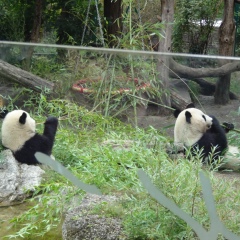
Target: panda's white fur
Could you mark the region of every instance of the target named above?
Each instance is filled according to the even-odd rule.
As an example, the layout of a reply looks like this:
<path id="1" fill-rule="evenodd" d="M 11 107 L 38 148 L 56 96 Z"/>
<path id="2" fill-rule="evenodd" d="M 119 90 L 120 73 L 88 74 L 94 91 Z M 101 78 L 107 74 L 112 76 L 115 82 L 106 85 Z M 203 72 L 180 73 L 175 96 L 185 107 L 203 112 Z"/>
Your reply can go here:
<path id="1" fill-rule="evenodd" d="M 209 144 L 213 146 L 211 147 L 216 147 L 220 146 L 221 151 L 227 148 L 227 151 L 224 155 L 224 160 L 219 169 L 225 169 L 240 170 L 240 156 L 239 149 L 234 146 L 227 146 L 227 140 L 226 135 L 224 130 L 219 123 L 217 119 L 213 116 L 209 116 L 205 114 L 200 110 L 195 108 L 188 108 L 179 113 L 176 120 L 174 130 L 174 144 L 179 151 L 186 147 L 190 147 L 198 144 L 202 147 L 206 148 L 203 153 L 207 154 L 210 150 Z M 221 153 L 218 154 L 221 155 Z"/>
<path id="2" fill-rule="evenodd" d="M 182 111 L 178 116 L 175 123 L 174 134 L 174 144 L 177 146 L 181 146 L 181 144 L 186 147 L 189 147 L 196 143 L 211 126 L 212 124 L 212 118 L 205 114 L 200 110 L 196 108 L 190 108 Z M 187 123 L 185 115 L 186 111 L 190 112 L 192 114 L 191 123 L 192 124 Z M 205 116 L 205 119 L 202 117 Z"/>
<path id="3" fill-rule="evenodd" d="M 58 119 L 55 117 L 49 116 L 46 120 L 44 124 L 44 129 L 42 134 L 36 133 L 36 124 L 34 119 L 30 117 L 29 113 L 25 111 L 21 110 L 15 110 L 11 112 L 6 111 L 1 114 L 0 113 L 0 117 L 3 118 L 2 129 L 1 133 L 2 141 L 2 145 L 7 148 L 11 150 L 16 160 L 22 163 L 30 164 L 39 164 L 35 156 L 35 152 L 41 152 L 50 156 L 51 155 L 56 133 L 58 124 Z"/>
<path id="4" fill-rule="evenodd" d="M 7 148 L 8 148 L 13 151 L 17 151 L 17 150 L 21 149 L 25 142 L 27 141 L 35 135 L 36 125 L 35 120 L 32 118 L 30 116 L 27 112 L 23 111 L 24 110 L 15 110 L 13 111 L 8 113 L 4 119 L 2 125 L 2 144 Z M 23 113 L 24 112 L 27 114 L 27 119 L 28 119 L 25 124 L 21 124 L 19 121 L 20 118 Z"/>

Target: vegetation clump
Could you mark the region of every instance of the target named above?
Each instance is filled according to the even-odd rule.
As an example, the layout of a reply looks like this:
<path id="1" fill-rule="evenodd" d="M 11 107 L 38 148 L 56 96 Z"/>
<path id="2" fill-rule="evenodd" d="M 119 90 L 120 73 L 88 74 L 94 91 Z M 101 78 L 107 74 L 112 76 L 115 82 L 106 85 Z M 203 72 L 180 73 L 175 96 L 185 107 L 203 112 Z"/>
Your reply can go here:
<path id="1" fill-rule="evenodd" d="M 32 110 L 37 123 L 44 122 L 44 115 L 52 114 L 59 117 L 60 122 L 53 151 L 56 161 L 60 162 L 82 181 L 88 184 L 96 185 L 103 194 L 119 196 L 119 201 L 114 205 L 109 206 L 103 205 L 93 210 L 99 214 L 120 218 L 123 224 L 124 234 L 130 239 L 197 239 L 192 229 L 182 220 L 177 217 L 162 206 L 148 194 L 142 185 L 137 175 L 138 169 L 143 169 L 150 177 L 152 181 L 166 196 L 177 204 L 181 209 L 189 214 L 207 229 L 209 228 L 209 219 L 202 196 L 198 173 L 203 170 L 201 160 L 197 157 L 192 161 L 180 158 L 173 160 L 168 157 L 165 150 L 165 146 L 169 139 L 160 132 L 152 127 L 145 129 L 131 126 L 111 117 L 105 117 L 100 114 L 94 113 L 69 101 L 59 100 L 47 101 L 41 100 L 37 108 Z M 86 194 L 82 191 L 76 188 L 62 176 L 48 169 L 45 183 L 39 188 L 31 202 L 29 210 L 12 220 L 15 226 L 15 233 L 11 232 L 5 239 L 24 237 L 26 239 L 45 237 L 52 233 L 55 228 L 59 229 L 65 208 L 77 194 L 80 199 Z M 238 219 L 240 213 L 236 212 L 239 196 L 235 188 L 234 184 L 218 178 L 214 178 L 213 172 L 207 172 L 211 180 L 218 213 L 224 224 L 234 233 L 239 234 L 238 222 L 234 219 Z M 42 124 L 37 124 L 39 132 L 43 129 Z"/>

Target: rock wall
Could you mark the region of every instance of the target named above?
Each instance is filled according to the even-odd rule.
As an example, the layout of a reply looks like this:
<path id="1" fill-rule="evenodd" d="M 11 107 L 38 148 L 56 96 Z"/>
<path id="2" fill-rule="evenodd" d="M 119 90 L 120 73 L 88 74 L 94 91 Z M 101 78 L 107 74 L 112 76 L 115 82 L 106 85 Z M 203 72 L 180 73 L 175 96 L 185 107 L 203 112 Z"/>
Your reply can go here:
<path id="1" fill-rule="evenodd" d="M 0 206 L 7 206 L 15 204 L 20 202 L 31 195 L 35 188 L 35 187 L 39 186 L 42 180 L 42 175 L 46 172 L 38 166 L 23 164 L 16 161 L 12 154 L 11 150 L 5 150 L 1 152 L 0 167 Z"/>

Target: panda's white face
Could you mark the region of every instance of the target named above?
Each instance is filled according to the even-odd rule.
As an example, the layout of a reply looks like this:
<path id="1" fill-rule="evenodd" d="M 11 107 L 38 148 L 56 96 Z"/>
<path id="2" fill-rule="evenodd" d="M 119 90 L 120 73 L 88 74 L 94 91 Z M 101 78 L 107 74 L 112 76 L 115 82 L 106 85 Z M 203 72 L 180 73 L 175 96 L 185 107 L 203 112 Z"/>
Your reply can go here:
<path id="1" fill-rule="evenodd" d="M 10 149 L 14 151 L 21 149 L 25 142 L 35 135 L 36 124 L 34 119 L 32 119 L 28 113 L 22 110 L 15 110 L 13 111 L 8 113 L 4 119 L 2 125 L 2 143 L 5 147 Z"/>
<path id="2" fill-rule="evenodd" d="M 176 120 L 174 131 L 174 143 L 177 145 L 183 144 L 184 146 L 189 147 L 195 144 L 211 126 L 212 124 L 212 118 L 209 116 L 205 114 L 200 110 L 195 108 L 190 108 L 185 110 L 180 113 Z"/>

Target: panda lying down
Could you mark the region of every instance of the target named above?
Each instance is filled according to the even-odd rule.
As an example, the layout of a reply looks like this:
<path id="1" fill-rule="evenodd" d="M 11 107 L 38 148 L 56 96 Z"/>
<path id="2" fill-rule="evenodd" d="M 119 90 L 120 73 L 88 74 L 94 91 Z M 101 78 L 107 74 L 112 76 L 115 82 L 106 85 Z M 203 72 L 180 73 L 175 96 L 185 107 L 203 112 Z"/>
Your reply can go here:
<path id="1" fill-rule="evenodd" d="M 36 133 L 36 125 L 35 121 L 26 111 L 20 110 L 15 110 L 10 112 L 5 111 L 0 114 L 0 118 L 3 118 L 2 129 L 1 128 L 2 145 L 7 148 L 11 150 L 14 156 L 17 161 L 31 165 L 39 163 L 34 156 L 36 152 L 41 152 L 46 154 L 50 156 L 51 154 L 57 129 L 58 123 L 58 119 L 54 117 L 48 117 L 44 124 L 44 130 L 42 135 Z"/>
<path id="2" fill-rule="evenodd" d="M 183 150 L 186 148 L 190 148 L 193 155 L 196 150 L 200 150 L 203 158 L 203 162 L 207 162 L 211 153 L 212 156 L 213 149 L 216 149 L 214 153 L 214 158 L 216 159 L 220 156 L 224 156 L 224 162 L 221 164 L 220 169 L 225 169 L 240 170 L 240 160 L 239 151 L 237 147 L 232 146 L 228 146 L 227 138 L 226 133 L 235 127 L 231 124 L 225 123 L 223 128 L 218 121 L 214 116 L 210 116 L 205 114 L 200 110 L 196 108 L 189 108 L 180 112 L 176 110 L 173 115 L 177 118 L 175 123 L 174 132 L 174 146 L 179 150 Z"/>

